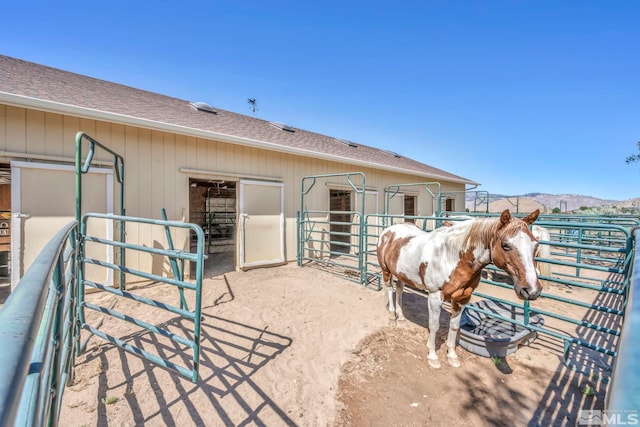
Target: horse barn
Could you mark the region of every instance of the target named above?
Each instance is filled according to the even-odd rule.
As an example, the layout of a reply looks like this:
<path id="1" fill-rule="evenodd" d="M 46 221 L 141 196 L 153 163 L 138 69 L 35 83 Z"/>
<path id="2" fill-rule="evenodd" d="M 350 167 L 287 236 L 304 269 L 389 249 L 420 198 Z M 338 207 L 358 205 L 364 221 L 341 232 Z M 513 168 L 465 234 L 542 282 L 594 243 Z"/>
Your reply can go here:
<path id="1" fill-rule="evenodd" d="M 11 295 L 0 306 L 0 425 L 336 425 L 524 425 L 637 424 L 640 419 L 640 336 L 639 217 L 519 212 L 517 200 L 511 212 L 489 212 L 489 193 L 475 190 L 478 183 L 389 151 L 211 107 L 200 99 L 182 100 L 0 55 L 0 280 Z M 475 197 L 473 210 L 465 211 L 465 201 Z M 438 334 L 446 320 L 449 332 Z"/>
<path id="2" fill-rule="evenodd" d="M 11 214 L 11 245 L 4 243 L 5 259 L 11 259 L 10 270 L 14 285 L 55 231 L 73 217 L 75 207 L 74 198 L 73 167 L 76 133 L 82 131 L 122 156 L 125 163 L 125 202 L 127 215 L 158 219 L 165 208 L 168 219 L 196 223 L 205 230 L 208 262 L 234 270 L 296 260 L 296 212 L 300 210 L 301 182 L 305 176 L 360 172 L 366 175 L 366 210 L 372 213 L 383 212 L 385 187 L 405 183 L 438 182 L 441 194 L 450 194 L 441 202 L 451 210 L 464 208 L 464 190 L 472 181 L 400 155 L 360 144 L 211 107 L 200 100 L 181 100 L 0 55 L 0 156 L 3 184 L 0 210 Z M 83 208 L 84 212 L 113 212 L 118 202 L 108 155 L 98 152 L 96 166 L 86 184 L 92 187 L 91 198 Z M 309 196 L 309 202 L 315 209 L 351 211 L 361 202 L 345 178 L 324 179 Z M 408 187 L 391 204 L 391 212 L 418 215 L 433 215 L 435 204 L 424 188 Z M 144 263 L 142 259 L 131 259 L 128 266 Z M 185 237 L 175 245 L 186 248 Z M 151 265 L 138 265 L 147 270 Z"/>

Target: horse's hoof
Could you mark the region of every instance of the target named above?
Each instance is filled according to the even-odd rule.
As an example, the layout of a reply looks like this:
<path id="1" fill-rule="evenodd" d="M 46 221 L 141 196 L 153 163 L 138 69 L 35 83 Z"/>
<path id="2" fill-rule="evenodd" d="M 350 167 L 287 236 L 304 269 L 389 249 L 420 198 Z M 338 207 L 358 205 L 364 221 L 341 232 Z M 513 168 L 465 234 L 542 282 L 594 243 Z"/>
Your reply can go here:
<path id="1" fill-rule="evenodd" d="M 397 318 L 398 323 L 399 322 L 403 322 L 406 321 L 406 318 L 403 316 L 401 316 Z"/>
<path id="2" fill-rule="evenodd" d="M 448 357 L 448 364 L 452 367 L 457 368 L 461 366 L 459 359 L 457 357 L 455 358 Z"/>
<path id="3" fill-rule="evenodd" d="M 430 366 L 435 369 L 439 369 L 441 368 L 441 364 L 439 360 L 437 359 L 427 359 L 428 361 L 429 366 Z"/>

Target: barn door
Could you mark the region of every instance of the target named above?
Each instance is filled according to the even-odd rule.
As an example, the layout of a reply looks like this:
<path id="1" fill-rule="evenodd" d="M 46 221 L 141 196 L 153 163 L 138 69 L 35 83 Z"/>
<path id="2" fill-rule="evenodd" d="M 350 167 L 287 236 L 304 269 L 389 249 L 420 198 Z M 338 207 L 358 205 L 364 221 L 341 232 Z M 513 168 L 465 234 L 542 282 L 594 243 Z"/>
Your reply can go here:
<path id="1" fill-rule="evenodd" d="M 75 166 L 13 161 L 11 165 L 11 204 L 12 210 L 11 257 L 11 275 L 12 289 L 16 286 L 19 280 L 54 234 L 75 218 Z M 85 195 L 83 199 L 83 212 L 113 213 L 113 173 L 111 169 L 92 168 L 83 179 L 83 188 Z M 104 221 L 93 230 L 99 236 L 112 236 L 112 225 L 110 221 Z M 103 282 L 111 282 L 111 276 L 98 277 L 91 278 Z M 112 259 L 112 254 L 108 253 L 106 259 Z"/>
<path id="2" fill-rule="evenodd" d="M 285 260 L 284 211 L 284 185 L 280 183 L 248 180 L 240 180 L 239 201 L 240 205 L 239 214 L 239 264 L 240 268 L 248 268 L 262 266 L 283 264 Z"/>

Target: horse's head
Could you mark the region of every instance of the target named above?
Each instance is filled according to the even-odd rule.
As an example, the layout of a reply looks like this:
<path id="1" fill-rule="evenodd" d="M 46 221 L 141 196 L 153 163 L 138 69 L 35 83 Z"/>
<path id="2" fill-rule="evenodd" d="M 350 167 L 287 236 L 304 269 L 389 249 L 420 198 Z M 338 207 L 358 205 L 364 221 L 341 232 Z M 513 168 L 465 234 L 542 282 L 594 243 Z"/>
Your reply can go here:
<path id="1" fill-rule="evenodd" d="M 529 226 L 538 218 L 539 210 L 533 212 L 523 219 L 512 217 L 508 209 L 502 212 L 491 243 L 491 257 L 493 264 L 507 272 L 512 278 L 514 285 L 514 289 L 519 298 L 526 300 L 533 300 L 538 297 L 542 289 L 537 272 L 534 257 L 538 242 L 529 230 Z"/>

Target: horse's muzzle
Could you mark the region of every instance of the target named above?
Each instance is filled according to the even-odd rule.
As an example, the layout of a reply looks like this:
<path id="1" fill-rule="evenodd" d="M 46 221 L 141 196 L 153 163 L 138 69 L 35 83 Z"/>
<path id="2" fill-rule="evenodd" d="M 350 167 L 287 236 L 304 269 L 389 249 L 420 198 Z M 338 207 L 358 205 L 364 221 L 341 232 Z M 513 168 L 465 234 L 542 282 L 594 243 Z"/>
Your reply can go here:
<path id="1" fill-rule="evenodd" d="M 528 286 L 526 287 L 518 287 L 517 291 L 517 295 L 524 300 L 534 300 L 538 298 L 541 292 L 541 288 L 540 286 L 536 286 L 536 287 L 532 289 L 532 288 Z"/>

